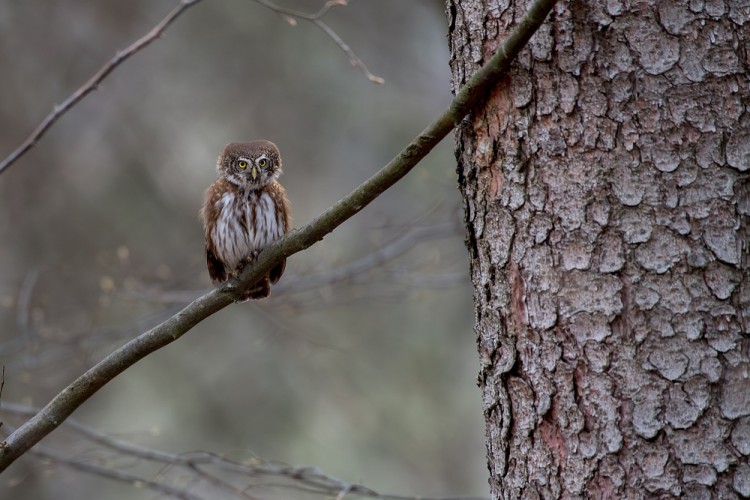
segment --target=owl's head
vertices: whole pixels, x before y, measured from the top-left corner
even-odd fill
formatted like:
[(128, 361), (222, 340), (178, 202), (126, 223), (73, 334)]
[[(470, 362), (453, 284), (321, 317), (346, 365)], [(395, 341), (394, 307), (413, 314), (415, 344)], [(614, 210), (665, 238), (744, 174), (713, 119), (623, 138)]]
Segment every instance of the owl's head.
[(235, 142), (227, 144), (218, 158), (217, 169), (220, 175), (236, 185), (244, 187), (257, 188), (263, 187), (280, 175), (282, 166), (280, 154), (276, 145), (266, 139), (248, 142)]

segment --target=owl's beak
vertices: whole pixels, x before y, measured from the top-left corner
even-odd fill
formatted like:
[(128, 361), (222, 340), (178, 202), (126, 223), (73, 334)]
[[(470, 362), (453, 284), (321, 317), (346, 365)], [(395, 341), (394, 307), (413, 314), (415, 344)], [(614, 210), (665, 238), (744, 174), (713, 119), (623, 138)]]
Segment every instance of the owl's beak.
[(251, 175), (254, 181), (256, 179), (258, 174), (258, 170), (256, 166), (252, 166), (251, 173)]

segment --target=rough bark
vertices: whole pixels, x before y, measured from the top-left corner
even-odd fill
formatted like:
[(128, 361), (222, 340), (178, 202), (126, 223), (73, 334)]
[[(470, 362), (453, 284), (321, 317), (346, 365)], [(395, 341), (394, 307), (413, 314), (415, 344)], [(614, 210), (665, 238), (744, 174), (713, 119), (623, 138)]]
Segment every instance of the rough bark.
[[(750, 204), (750, 59), (750, 4), (746, 1), (627, 2), (594, 0), (557, 3), (552, 22), (544, 25), (521, 55), (511, 74), (462, 125), (456, 136), (459, 182), (464, 201), (476, 314), (476, 331), (481, 365), (479, 379), (487, 427), (487, 448), (491, 491), (494, 498), (637, 498), (650, 497), (731, 498), (750, 495), (750, 339), (747, 332), (750, 309), (747, 239)], [(524, 10), (524, 3), (499, 0), (447, 0), (453, 84), (457, 91), (507, 34)]]

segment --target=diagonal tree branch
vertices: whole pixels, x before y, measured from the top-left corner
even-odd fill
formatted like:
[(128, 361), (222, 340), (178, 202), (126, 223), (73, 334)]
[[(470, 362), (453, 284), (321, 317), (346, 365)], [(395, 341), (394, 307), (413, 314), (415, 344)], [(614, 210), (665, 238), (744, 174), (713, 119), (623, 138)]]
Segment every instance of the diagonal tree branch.
[(248, 265), (239, 276), (197, 299), (163, 323), (140, 335), (116, 350), (74, 381), (57, 395), (38, 413), (9, 436), (0, 446), (0, 471), (4, 470), (20, 456), (56, 428), (76, 409), (108, 382), (144, 357), (176, 340), (201, 321), (232, 303), (244, 289), (258, 281), (282, 259), (308, 248), (358, 212), (406, 175), (415, 166), (478, 104), (484, 99), (489, 91), (509, 68), (511, 63), (541, 24), (554, 5), (555, 0), (536, 0), (528, 12), (490, 59), (462, 87), (446, 111), (381, 170), (306, 226), (291, 232), (264, 250), (253, 265)]
[(112, 71), (126, 60), (147, 46), (162, 34), (177, 17), (190, 7), (202, 0), (181, 0), (180, 4), (176, 7), (145, 35), (137, 40), (125, 49), (116, 53), (114, 57), (98, 70), (84, 85), (79, 88), (59, 105), (55, 105), (52, 110), (26, 140), (22, 144), (0, 163), (0, 174), (31, 149), (56, 121), (91, 92), (97, 89), (101, 83)]

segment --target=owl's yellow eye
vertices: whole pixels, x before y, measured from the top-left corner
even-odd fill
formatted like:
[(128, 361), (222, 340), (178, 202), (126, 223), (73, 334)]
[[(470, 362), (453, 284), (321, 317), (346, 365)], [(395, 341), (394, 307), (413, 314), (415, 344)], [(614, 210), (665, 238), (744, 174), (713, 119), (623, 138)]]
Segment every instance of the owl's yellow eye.
[(245, 169), (248, 165), (246, 161), (239, 161), (238, 163), (238, 167), (242, 169)]
[(257, 162), (257, 163), (259, 167), (264, 168), (267, 166), (268, 162), (265, 158), (261, 159)]

